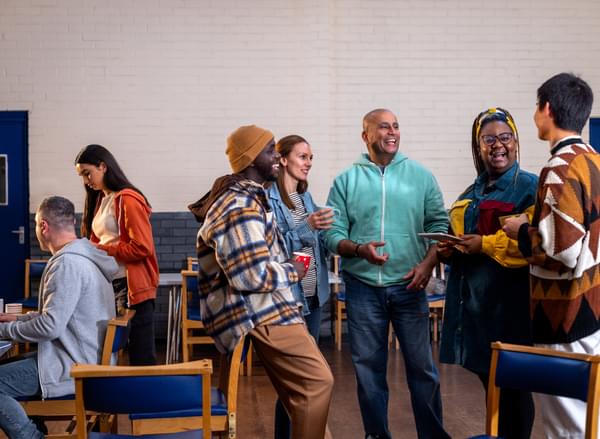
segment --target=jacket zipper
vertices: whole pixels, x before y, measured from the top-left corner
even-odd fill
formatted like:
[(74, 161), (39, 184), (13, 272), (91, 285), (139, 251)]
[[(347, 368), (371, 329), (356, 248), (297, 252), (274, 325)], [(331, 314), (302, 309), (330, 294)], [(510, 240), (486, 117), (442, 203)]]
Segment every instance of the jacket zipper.
[[(381, 207), (382, 206), (381, 212), (380, 235), (380, 241), (383, 242), (384, 240), (385, 224), (384, 217), (385, 219), (386, 201), (385, 203), (386, 197), (386, 190), (384, 173), (378, 165), (377, 167), (381, 175), (382, 195)], [(378, 281), (381, 286), (383, 282), (383, 265), (378, 266)]]

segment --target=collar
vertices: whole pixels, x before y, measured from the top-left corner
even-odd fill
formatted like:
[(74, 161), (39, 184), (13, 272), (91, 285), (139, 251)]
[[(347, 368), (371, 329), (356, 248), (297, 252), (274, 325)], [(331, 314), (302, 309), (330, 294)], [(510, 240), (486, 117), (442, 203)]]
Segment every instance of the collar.
[(574, 144), (583, 143), (585, 143), (584, 142), (580, 135), (572, 135), (563, 138), (554, 144), (551, 149), (551, 155), (555, 155), (559, 150), (566, 146)]
[[(516, 174), (520, 170), (517, 160), (512, 166), (499, 177), (489, 188), (496, 188), (500, 190), (503, 190), (513, 183)], [(490, 174), (485, 171), (477, 177), (475, 184), (477, 188), (483, 188), (484, 191)]]
[[(362, 153), (359, 159), (356, 163), (359, 164), (379, 167), (381, 166), (370, 160), (369, 153)], [(398, 151), (388, 165), (385, 166), (385, 168), (392, 166), (405, 160), (407, 160), (407, 156), (405, 156), (402, 152)]]

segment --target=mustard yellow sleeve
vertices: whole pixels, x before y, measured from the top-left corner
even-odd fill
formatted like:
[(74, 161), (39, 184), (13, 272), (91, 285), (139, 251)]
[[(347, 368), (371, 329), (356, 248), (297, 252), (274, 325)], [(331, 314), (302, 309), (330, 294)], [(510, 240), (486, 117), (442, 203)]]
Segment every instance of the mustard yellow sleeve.
[(449, 214), (450, 224), (451, 229), (453, 233), (457, 236), (464, 235), (464, 218), (466, 210), (470, 204), (472, 200), (468, 199), (461, 199), (463, 200), (458, 200), (451, 206)]
[[(503, 266), (509, 268), (517, 268), (522, 267), (528, 264), (528, 262), (521, 253), (518, 247), (518, 241), (509, 238), (501, 228), (495, 234), (482, 236), (482, 253), (486, 254)], [(532, 221), (534, 206), (532, 205), (523, 212), (528, 216), (529, 222)]]

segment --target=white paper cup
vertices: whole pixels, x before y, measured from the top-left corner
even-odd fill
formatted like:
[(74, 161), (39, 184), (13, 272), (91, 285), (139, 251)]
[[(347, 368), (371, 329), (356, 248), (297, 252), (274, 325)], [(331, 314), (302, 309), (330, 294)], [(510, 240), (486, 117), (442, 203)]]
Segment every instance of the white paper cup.
[(340, 215), (340, 210), (332, 206), (326, 205), (324, 206), (319, 206), (318, 209), (321, 210), (329, 209), (333, 211), (334, 217), (336, 217)]

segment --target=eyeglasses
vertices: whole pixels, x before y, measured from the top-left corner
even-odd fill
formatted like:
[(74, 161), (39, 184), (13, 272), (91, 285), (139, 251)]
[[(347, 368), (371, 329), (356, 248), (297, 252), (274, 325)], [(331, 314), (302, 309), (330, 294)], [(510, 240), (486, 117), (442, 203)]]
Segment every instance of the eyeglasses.
[(498, 135), (481, 135), (481, 139), (485, 145), (489, 146), (493, 146), (496, 142), (497, 139), (501, 144), (506, 145), (513, 140), (514, 136), (512, 132), (505, 132)]

